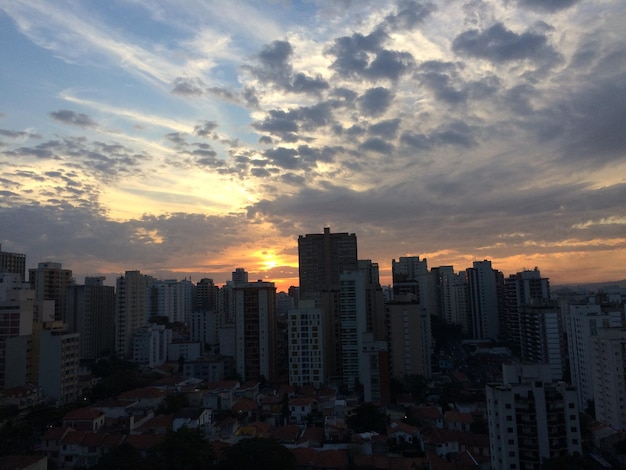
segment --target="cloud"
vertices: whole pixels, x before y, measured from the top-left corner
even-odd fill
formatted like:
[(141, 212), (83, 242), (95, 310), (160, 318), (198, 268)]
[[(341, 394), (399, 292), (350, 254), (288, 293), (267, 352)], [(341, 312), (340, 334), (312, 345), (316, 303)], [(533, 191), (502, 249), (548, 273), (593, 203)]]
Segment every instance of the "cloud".
[(213, 132), (218, 126), (217, 122), (211, 121), (203, 121), (195, 126), (194, 127), (194, 134), (200, 137), (215, 137), (215, 134)]
[(375, 137), (368, 139), (358, 146), (361, 150), (374, 152), (390, 156), (392, 155), (394, 150), (394, 146), (380, 138)]
[(387, 33), (379, 29), (365, 36), (357, 32), (351, 36), (346, 36), (335, 39), (333, 45), (327, 49), (327, 53), (336, 57), (331, 66), (337, 73), (346, 78), (352, 78), (359, 77), (371, 80), (387, 79), (395, 81), (412, 67), (414, 62), (412, 54), (406, 52), (383, 49), (383, 44), (388, 38)]
[(545, 35), (529, 31), (519, 34), (507, 29), (503, 24), (498, 22), (482, 32), (475, 29), (461, 33), (452, 41), (452, 50), (458, 54), (485, 59), (497, 63), (529, 59), (534, 61), (550, 56), (554, 57), (556, 53), (549, 44)]
[(58, 111), (49, 113), (54, 119), (65, 124), (75, 125), (81, 127), (96, 127), (97, 125), (90, 117), (85, 114), (80, 113), (76, 113), (70, 110), (62, 110)]
[(180, 77), (175, 79), (173, 89), (172, 87), (171, 93), (178, 95), (187, 97), (202, 96), (207, 88), (200, 78), (184, 78)]
[(422, 23), (436, 9), (434, 5), (428, 2), (420, 2), (409, 0), (403, 0), (398, 2), (398, 5), (396, 13), (388, 15), (385, 19), (386, 26), (393, 30), (410, 30)]
[(568, 8), (574, 5), (581, 0), (518, 0), (519, 5), (533, 9), (544, 11), (553, 12), (559, 10)]
[(375, 88), (370, 88), (358, 99), (361, 112), (368, 116), (376, 117), (385, 113), (385, 112), (390, 106), (393, 99), (393, 94), (389, 89), (382, 87), (377, 87)]

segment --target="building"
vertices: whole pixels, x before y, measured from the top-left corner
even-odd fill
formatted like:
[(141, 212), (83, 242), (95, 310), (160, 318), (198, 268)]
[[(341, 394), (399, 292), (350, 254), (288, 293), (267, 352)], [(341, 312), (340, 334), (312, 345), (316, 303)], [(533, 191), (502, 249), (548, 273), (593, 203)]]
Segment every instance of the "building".
[(26, 255), (22, 254), (7, 252), (3, 252), (0, 244), (0, 274), (5, 273), (10, 273), (19, 274), (21, 283), (25, 281), (26, 259)]
[(80, 359), (94, 360), (104, 355), (111, 354), (115, 349), (115, 291), (113, 286), (104, 286), (105, 276), (99, 277), (85, 277), (85, 285), (75, 285), (68, 287), (66, 301), (66, 311), (65, 316), (69, 329), (80, 334)]
[(363, 388), (363, 401), (385, 405), (391, 403), (391, 395), (388, 344), (386, 341), (375, 341), (373, 332), (367, 332), (362, 334), (359, 367), (359, 381)]
[(259, 380), (263, 377), (271, 382), (276, 380), (276, 335), (277, 326), (275, 310), (276, 306), (276, 288), (273, 282), (264, 282), (260, 280), (256, 282), (240, 283), (234, 283), (233, 290), (235, 322), (235, 355), (236, 371), (244, 381), (253, 380)]
[(116, 282), (116, 301), (115, 324), (115, 351), (119, 358), (130, 359), (133, 357), (133, 335), (136, 330), (148, 325), (147, 314), (148, 286), (154, 279), (137, 271), (126, 271), (125, 275), (118, 278)]
[(473, 339), (498, 339), (500, 331), (500, 321), (502, 316), (503, 284), (503, 274), (492, 268), (491, 261), (485, 260), (483, 261), (475, 261), (472, 268), (467, 269), (469, 309), (470, 316), (469, 321), (469, 332)]
[(576, 388), (578, 395), (578, 406), (584, 410), (594, 401), (594, 384), (593, 371), (594, 367), (592, 343), (591, 339), (598, 335), (598, 331), (603, 328), (618, 328), (622, 326), (623, 312), (617, 311), (604, 312), (599, 304), (571, 304), (566, 306), (565, 325), (567, 337), (571, 382)]
[(423, 307), (428, 309), (431, 296), (430, 292), (431, 288), (430, 283), (431, 282), (426, 259), (420, 260), (419, 256), (412, 256), (410, 257), (400, 257), (398, 261), (392, 259), (392, 273), (393, 289), (394, 295), (404, 295), (411, 294)]
[(626, 331), (620, 328), (599, 329), (597, 335), (591, 338), (593, 373), (595, 416), (598, 421), (618, 431), (626, 431), (626, 406), (623, 401), (626, 396)]
[(543, 305), (520, 304), (518, 311), (521, 359), (525, 362), (532, 364), (547, 364), (550, 368), (552, 380), (558, 381), (566, 379), (564, 375), (567, 361), (566, 344), (561, 312), (556, 303), (551, 305), (547, 302)]
[(390, 373), (392, 377), (401, 380), (407, 375), (421, 375), (429, 379), (432, 375), (431, 364), (431, 340), (430, 319), (412, 294), (394, 296), (394, 300), (386, 305), (389, 334), (388, 340), (391, 369)]
[(325, 382), (326, 376), (323, 353), (325, 348), (324, 337), (324, 317), (322, 309), (316, 306), (316, 300), (300, 301), (299, 309), (291, 309), (288, 313), (288, 356), (289, 384), (293, 386), (301, 386), (310, 384), (318, 388)]
[(208, 278), (203, 278), (196, 284), (194, 306), (194, 311), (217, 311), (218, 303), (218, 294), (219, 288), (215, 285), (213, 280)]
[(541, 469), (544, 459), (569, 455), (582, 454), (581, 433), (576, 393), (574, 389), (563, 382), (554, 382), (550, 379), (551, 373), (548, 367), (537, 365), (503, 364), (503, 383), (494, 383), (486, 385), (487, 409), (487, 417), (489, 432), (491, 468), (498, 469)]
[(59, 406), (73, 402), (79, 398), (78, 376), (79, 366), (79, 334), (70, 332), (61, 322), (46, 325), (41, 331), (39, 338), (40, 343), (39, 356), (39, 385), (47, 398)]
[(148, 321), (154, 321), (155, 317), (167, 318), (169, 322), (177, 322), (182, 323), (188, 321), (192, 311), (193, 297), (193, 284), (189, 281), (185, 280), (181, 281), (171, 280), (152, 280), (148, 286), (148, 292), (147, 311)]
[(28, 284), (23, 282), (19, 273), (0, 273), (0, 389), (22, 386), (28, 382), (29, 376), (29, 351), (31, 347), (35, 298), (35, 294)]
[(542, 277), (538, 268), (532, 270), (525, 270), (509, 276), (504, 282), (504, 318), (501, 324), (501, 338), (509, 343), (516, 352), (519, 348), (520, 343), (519, 318), (519, 310), (522, 305), (540, 305), (545, 304), (550, 301), (550, 288), (549, 279)]
[(198, 311), (192, 312), (189, 323), (191, 340), (202, 343), (204, 347), (213, 352), (219, 350), (218, 323), (218, 313), (214, 310), (200, 310)]
[(136, 329), (133, 334), (133, 353), (132, 360), (137, 363), (146, 365), (150, 367), (161, 365), (167, 361), (168, 357), (168, 346), (172, 341), (172, 330), (163, 325), (152, 324)]
[(55, 300), (55, 320), (61, 321), (65, 322), (65, 299), (67, 288), (74, 284), (71, 270), (62, 268), (62, 264), (53, 262), (39, 262), (37, 269), (29, 269), (29, 281), (32, 289), (35, 289), (36, 301), (51, 300)]
[(319, 298), (322, 291), (334, 290), (338, 288), (340, 275), (345, 271), (354, 271), (358, 269), (357, 246), (357, 239), (355, 234), (343, 233), (331, 233), (329, 228), (325, 227), (323, 234), (308, 234), (298, 237), (299, 275), (300, 299), (312, 299)]
[(447, 323), (461, 325), (466, 333), (468, 333), (467, 300), (467, 281), (466, 272), (455, 273), (453, 266), (443, 266), (431, 268), (431, 278), (435, 285), (436, 302), (437, 302), (436, 313)]

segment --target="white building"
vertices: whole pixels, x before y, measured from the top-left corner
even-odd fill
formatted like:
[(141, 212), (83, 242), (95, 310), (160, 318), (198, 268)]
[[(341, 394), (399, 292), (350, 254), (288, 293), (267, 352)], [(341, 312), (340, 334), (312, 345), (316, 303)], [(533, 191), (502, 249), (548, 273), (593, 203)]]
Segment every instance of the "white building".
[(489, 430), (491, 469), (540, 469), (544, 459), (564, 455), (582, 454), (581, 433), (576, 393), (574, 389), (563, 382), (552, 382), (549, 367), (540, 365), (503, 365), (503, 383), (491, 384), (486, 385), (487, 411), (487, 418)]
[(202, 355), (203, 349), (203, 344), (198, 342), (179, 342), (175, 343), (171, 343), (167, 345), (167, 357), (168, 361), (176, 361), (182, 357), (186, 361), (192, 361), (198, 359)]
[(212, 310), (203, 310), (201, 311), (196, 311), (191, 313), (189, 322), (190, 334), (192, 341), (200, 342), (208, 347), (212, 351), (216, 350), (219, 344), (218, 331), (218, 315), (216, 311)]
[(192, 311), (193, 297), (193, 284), (189, 281), (163, 280), (155, 281), (151, 282), (149, 286), (148, 303), (148, 320), (156, 316), (167, 317), (170, 322), (188, 322)]
[(565, 320), (571, 376), (571, 382), (577, 390), (579, 400), (578, 404), (581, 409), (585, 409), (594, 397), (593, 372), (593, 362), (591, 338), (597, 335), (600, 328), (618, 328), (622, 326), (622, 316), (620, 312), (608, 313), (603, 313), (599, 305), (591, 304), (583, 305), (569, 305)]
[(599, 329), (596, 337), (590, 338), (592, 342), (594, 398), (596, 416), (597, 420), (617, 430), (626, 431), (626, 331), (619, 329)]
[(363, 347), (362, 342), (363, 333), (367, 333), (366, 303), (365, 292), (365, 275), (363, 271), (347, 271), (340, 275), (339, 287), (339, 333), (341, 349), (341, 369), (343, 384), (347, 386), (349, 390), (353, 390), (360, 378), (360, 368), (359, 363), (362, 357), (361, 352)]
[(39, 338), (39, 385), (46, 396), (58, 406), (73, 402), (78, 399), (79, 343), (80, 334), (76, 333), (70, 333), (65, 327), (55, 324), (41, 330)]
[(151, 367), (163, 364), (167, 361), (167, 356), (168, 346), (172, 341), (172, 330), (167, 328), (163, 325), (152, 324), (136, 330), (133, 336), (133, 361), (141, 364), (145, 364)]
[(324, 317), (322, 309), (318, 308), (314, 300), (302, 300), (299, 304), (299, 308), (288, 310), (288, 342), (289, 372), (289, 384), (296, 386), (311, 384), (319, 388), (325, 379), (324, 358), (323, 354), (324, 348), (324, 326), (323, 321)]
[(147, 316), (148, 286), (154, 279), (148, 275), (143, 275), (138, 271), (126, 271), (125, 275), (118, 278), (116, 282), (116, 302), (115, 325), (115, 349), (118, 357), (126, 359), (133, 357), (133, 335), (135, 331), (147, 325)]

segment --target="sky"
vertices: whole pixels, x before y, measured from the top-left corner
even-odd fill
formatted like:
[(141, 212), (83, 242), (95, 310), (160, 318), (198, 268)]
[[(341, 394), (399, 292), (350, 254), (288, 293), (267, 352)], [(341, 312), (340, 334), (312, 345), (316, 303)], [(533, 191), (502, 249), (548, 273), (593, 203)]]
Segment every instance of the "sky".
[(275, 281), (280, 290), (298, 284), (297, 236), (324, 231), (356, 233), (359, 257), (379, 263), (382, 284), (390, 283), (391, 261), (405, 255), (427, 258), (429, 267), (453, 265), (458, 272), (485, 258), (506, 275), (536, 267), (555, 284), (622, 280), (626, 274), (626, 2), (601, 0), (441, 0), (437, 1), (335, 0), (284, 1), (138, 0), (116, 1), (3, 0), (0, 5), (0, 242), (3, 251), (26, 253), (28, 268), (42, 261), (60, 261), (81, 282), (84, 275), (106, 274), (108, 283), (127, 270), (138, 270), (164, 279), (209, 277), (222, 285), (236, 267), (245, 267), (252, 279)]

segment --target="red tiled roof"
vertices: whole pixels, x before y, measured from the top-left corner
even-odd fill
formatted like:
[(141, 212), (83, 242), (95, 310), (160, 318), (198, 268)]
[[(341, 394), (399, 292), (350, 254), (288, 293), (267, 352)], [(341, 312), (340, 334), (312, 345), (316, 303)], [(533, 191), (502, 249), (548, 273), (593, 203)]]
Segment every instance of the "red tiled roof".
[(260, 382), (252, 380), (248, 381), (247, 381), (240, 386), (239, 389), (242, 390), (247, 390), (256, 388), (260, 387)]
[(117, 447), (123, 443), (127, 435), (121, 434), (105, 434), (105, 435), (99, 446), (102, 448), (113, 448)]
[(118, 396), (118, 398), (123, 400), (126, 399), (155, 398), (164, 397), (167, 393), (157, 388), (149, 387), (144, 388), (137, 388), (123, 393)]
[(62, 440), (63, 445), (75, 445), (80, 444), (82, 440), (87, 433), (87, 431), (74, 431), (66, 434)]
[(301, 432), (299, 427), (295, 425), (278, 426), (271, 434), (271, 438), (277, 441), (284, 442), (295, 442)]
[(87, 432), (84, 437), (80, 444), (84, 447), (94, 447), (98, 446), (100, 442), (105, 438), (105, 434), (101, 433), (91, 432)]
[(125, 442), (126, 442), (134, 448), (138, 450), (148, 450), (153, 448), (157, 445), (161, 443), (165, 439), (165, 435), (143, 434), (139, 435), (128, 435)]
[(258, 407), (255, 401), (247, 397), (241, 397), (237, 402), (233, 404), (232, 409), (233, 412), (245, 412), (256, 411)]
[(292, 406), (309, 406), (316, 400), (312, 397), (297, 397), (289, 400), (289, 405)]
[(74, 430), (72, 427), (53, 427), (47, 430), (43, 435), (43, 439), (48, 440), (58, 440), (62, 438), (67, 432), (73, 432)]
[(440, 410), (436, 407), (432, 406), (424, 407), (413, 408), (413, 412), (416, 416), (427, 419), (438, 419), (442, 418), (442, 414)]
[(82, 408), (76, 409), (70, 411), (63, 417), (63, 421), (92, 421), (99, 418), (104, 414), (102, 411), (89, 407)]
[(347, 463), (347, 454), (346, 450), (341, 449), (339, 450), (331, 450), (319, 451), (316, 466), (316, 468), (333, 468), (342, 469), (346, 467)]
[(324, 429), (315, 427), (310, 427), (305, 429), (304, 433), (303, 433), (298, 442), (300, 443), (305, 442), (322, 443), (324, 438)]
[(449, 422), (458, 422), (464, 424), (470, 424), (474, 422), (473, 414), (469, 413), (465, 413), (459, 412), (455, 410), (450, 410), (445, 413), (445, 420)]
[(387, 427), (387, 435), (390, 436), (397, 432), (401, 432), (406, 433), (412, 435), (417, 435), (419, 432), (417, 427), (404, 423), (400, 421), (394, 420)]

